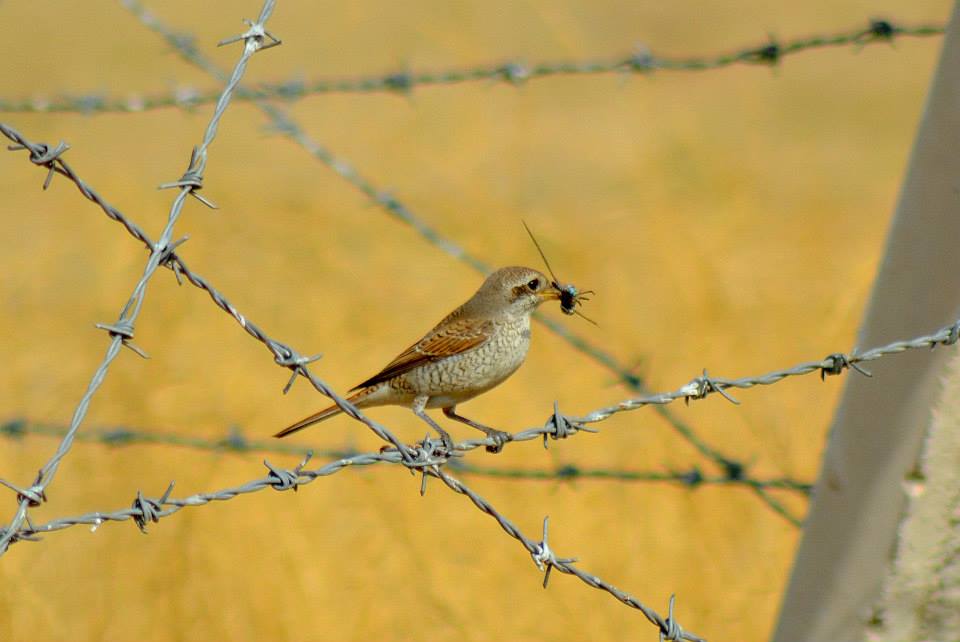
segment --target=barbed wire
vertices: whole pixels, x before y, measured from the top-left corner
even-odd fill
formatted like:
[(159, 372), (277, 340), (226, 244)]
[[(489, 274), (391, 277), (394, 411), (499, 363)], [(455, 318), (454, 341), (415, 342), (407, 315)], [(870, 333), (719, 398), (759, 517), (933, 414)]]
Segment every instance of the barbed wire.
[[(89, 523), (96, 527), (106, 521), (133, 519), (143, 528), (148, 521), (157, 521), (165, 505), (178, 509), (188, 505), (203, 505), (212, 501), (222, 501), (267, 487), (296, 487), (298, 476), (306, 461), (292, 471), (278, 469), (265, 462), (271, 473), (266, 482), (258, 480), (216, 493), (195, 495), (185, 500), (171, 500), (172, 484), (159, 499), (151, 500), (138, 493), (134, 506), (136, 510), (110, 513), (95, 513), (77, 518), (66, 518), (35, 528), (27, 516), (23, 518), (26, 524), (13, 522), (0, 532), (8, 542), (35, 539), (41, 532), (50, 532), (83, 523)], [(85, 197), (99, 205), (110, 218), (122, 223), (129, 233), (143, 242), (150, 242), (145, 233), (115, 208), (106, 203), (97, 193), (79, 179), (69, 166), (59, 158), (66, 146), (51, 158), (44, 156), (37, 157), (27, 140), (5, 124), (0, 130), (25, 149), (31, 149), (31, 159), (48, 170), (46, 185), (54, 174), (61, 174), (71, 179)], [(183, 240), (163, 246), (163, 253), (152, 269), (163, 265), (172, 268), (179, 281), (181, 276), (208, 293), (217, 305), (233, 317), (252, 335), (273, 350), (277, 345), (254, 326), (208, 283), (189, 269), (174, 250)], [(437, 468), (447, 462), (450, 457), (463, 456), (460, 452), (448, 452), (443, 444), (426, 438), (415, 447), (408, 447), (398, 442), (384, 429), (385, 434), (395, 446), (389, 450), (396, 458), (396, 463), (402, 463), (411, 470), (420, 469), (424, 472), (422, 485), (427, 481), (426, 469), (430, 467)], [(194, 152), (187, 176), (168, 186), (181, 188), (186, 195), (202, 187), (202, 170), (205, 158), (202, 150)], [(285, 391), (299, 375), (309, 378), (319, 390), (318, 381), (306, 369), (306, 363), (316, 358), (306, 359), (291, 351), (275, 357), (277, 363), (294, 371)], [(623, 602), (640, 609), (650, 618), (652, 612), (637, 601), (593, 577), (593, 586), (610, 592)], [(676, 637), (685, 635), (672, 619), (672, 614), (665, 620), (660, 619), (661, 634)], [(365, 458), (359, 457), (335, 464), (330, 470), (338, 470)], [(261, 23), (253, 24), (245, 39), (252, 33), (265, 34)], [(384, 461), (381, 453), (370, 453), (371, 461)], [(17, 492), (22, 490), (11, 483), (2, 482)], [(592, 578), (583, 572), (573, 572), (581, 578)], [(75, 431), (68, 431), (68, 436), (72, 441)], [(363, 419), (354, 408), (355, 418)], [(475, 444), (467, 447), (473, 449), (481, 444)], [(348, 413), (353, 408), (346, 404)]]
[[(785, 477), (758, 479), (705, 474), (696, 466), (681, 469), (649, 471), (592, 467), (587, 468), (568, 463), (558, 465), (552, 469), (532, 469), (480, 466), (458, 458), (447, 461), (448, 467), (457, 472), (475, 476), (512, 480), (551, 481), (604, 480), (628, 482), (659, 482), (674, 483), (690, 488), (713, 485), (724, 486), (741, 485), (766, 489), (791, 491), (806, 496), (811, 493), (812, 483)], [(140, 445), (165, 445), (203, 451), (234, 453), (259, 453), (303, 456), (310, 453), (322, 457), (345, 458), (360, 454), (356, 449), (346, 447), (324, 449), (287, 443), (275, 439), (267, 440), (249, 439), (238, 427), (232, 427), (224, 436), (208, 438), (150, 431), (121, 426), (109, 428), (89, 428), (77, 435), (77, 440), (113, 447)], [(0, 436), (12, 440), (18, 440), (28, 436), (62, 437), (67, 431), (66, 426), (40, 423), (19, 419), (10, 419), (0, 423)]]
[(320, 478), (331, 475), (350, 467), (384, 463), (406, 465), (411, 472), (419, 470), (422, 474), (421, 495), (425, 493), (427, 476), (439, 477), (450, 489), (466, 496), (483, 512), (494, 518), (505, 532), (520, 542), (531, 555), (536, 566), (545, 573), (543, 587), (547, 587), (551, 569), (577, 577), (591, 587), (607, 592), (624, 604), (641, 611), (648, 620), (660, 629), (661, 639), (704, 642), (701, 638), (683, 630), (673, 617), (672, 598), (668, 618), (664, 618), (637, 599), (601, 579), (574, 566), (575, 558), (559, 558), (550, 549), (547, 539), (547, 520), (544, 521), (543, 540), (537, 542), (525, 537), (516, 525), (494, 508), (489, 502), (441, 469), (450, 456), (441, 440), (427, 438), (418, 446), (415, 461), (407, 462), (398, 450), (366, 453), (337, 459), (318, 469), (310, 470), (305, 468), (312, 456), (308, 453), (294, 469), (279, 468), (264, 460), (268, 474), (240, 485), (211, 492), (199, 493), (183, 498), (172, 498), (173, 481), (159, 498), (146, 497), (139, 490), (130, 508), (106, 512), (95, 512), (52, 520), (38, 526), (31, 526), (19, 535), (25, 541), (37, 541), (41, 535), (64, 530), (79, 525), (90, 525), (92, 533), (105, 523), (132, 520), (143, 533), (147, 533), (147, 523), (154, 523), (187, 507), (195, 507), (232, 499), (269, 488), (280, 491), (295, 490)]
[[(939, 24), (904, 26), (891, 20), (871, 19), (867, 25), (837, 33), (802, 37), (782, 43), (772, 38), (763, 44), (746, 46), (732, 52), (706, 56), (660, 57), (641, 47), (629, 55), (597, 60), (526, 63), (518, 61), (436, 71), (406, 71), (352, 78), (322, 78), (306, 82), (302, 79), (261, 83), (239, 98), (245, 100), (279, 99), (292, 101), (319, 94), (338, 93), (392, 93), (407, 94), (420, 87), (447, 86), (480, 81), (497, 81), (513, 86), (550, 77), (613, 74), (645, 75), (665, 71), (708, 71), (738, 65), (769, 66), (779, 64), (786, 57), (804, 52), (845, 46), (860, 47), (879, 42), (893, 43), (897, 38), (921, 38), (942, 35), (945, 27)], [(36, 96), (17, 99), (0, 98), (0, 112), (21, 113), (83, 113), (140, 112), (168, 107), (191, 108), (214, 102), (218, 95), (218, 90), (183, 87), (163, 92), (131, 95), (123, 98), (94, 94), (64, 95), (52, 98)], [(194, 47), (192, 39), (184, 37), (181, 44)]]
[[(181, 276), (197, 287), (207, 292), (215, 304), (230, 315), (253, 337), (264, 344), (274, 355), (276, 364), (292, 369), (293, 373), (284, 390), (288, 390), (298, 375), (306, 377), (317, 390), (332, 399), (350, 416), (366, 424), (380, 437), (394, 446), (408, 461), (412, 456), (408, 449), (385, 427), (373, 421), (332, 390), (309, 370), (308, 364), (320, 357), (303, 357), (291, 347), (271, 338), (253, 322), (237, 310), (226, 297), (201, 276), (192, 271), (172, 247), (166, 262), (180, 280)], [(104, 201), (97, 192), (84, 183), (63, 160), (49, 161), (48, 180), (53, 173), (59, 173), (73, 181), (84, 196), (99, 205), (110, 218), (121, 223), (130, 234), (151, 248), (152, 244), (143, 231), (118, 210)], [(722, 464), (726, 479), (739, 481), (749, 488), (772, 509), (798, 528), (802, 522), (787, 510), (785, 506), (767, 493), (762, 481), (748, 476), (744, 466), (730, 459), (715, 455)], [(564, 431), (563, 438), (577, 432), (568, 430), (570, 425), (556, 407), (546, 428), (524, 431), (513, 436), (513, 441), (523, 441), (540, 437), (553, 436)], [(11, 128), (0, 123), (0, 132), (27, 146), (46, 147), (29, 141)], [(463, 450), (494, 445), (485, 439), (458, 443), (457, 448)], [(676, 424), (693, 436), (692, 430), (676, 419)], [(632, 382), (634, 386), (643, 386), (636, 377)], [(551, 421), (556, 430), (549, 428)]]
[(915, 349), (924, 348), (932, 349), (939, 345), (949, 346), (956, 344), (960, 335), (960, 320), (933, 333), (907, 340), (900, 340), (859, 353), (856, 349), (850, 353), (833, 353), (820, 360), (804, 362), (789, 368), (769, 372), (761, 375), (736, 379), (726, 379), (709, 376), (706, 371), (675, 391), (628, 399), (617, 404), (599, 409), (579, 417), (567, 418), (571, 423), (588, 424), (602, 421), (618, 413), (652, 405), (664, 405), (680, 399), (687, 401), (702, 399), (716, 392), (734, 404), (740, 403), (725, 391), (731, 388), (745, 389), (763, 385), (772, 385), (790, 377), (819, 372), (822, 379), (852, 369), (865, 376), (873, 376), (858, 364)]
[[(111, 341), (104, 359), (96, 370), (74, 413), (70, 426), (51, 458), (43, 465), (33, 483), (25, 489), (8, 482), (4, 484), (16, 491), (19, 504), (15, 515), (0, 534), (0, 557), (7, 551), (11, 542), (18, 538), (24, 522), (28, 521), (28, 510), (46, 500), (46, 488), (51, 484), (62, 460), (68, 453), (93, 397), (106, 377), (110, 365), (125, 345), (141, 356), (147, 356), (132, 343), (135, 323), (144, 303), (147, 284), (159, 266), (166, 261), (170, 253), (181, 241), (172, 242), (172, 233), (187, 198), (192, 195), (208, 206), (213, 206), (197, 193), (203, 186), (203, 173), (206, 165), (208, 148), (216, 136), (220, 121), (252, 55), (269, 44), (264, 42), (268, 35), (263, 25), (272, 13), (274, 0), (265, 0), (258, 20), (250, 25), (248, 32), (230, 42), (243, 40), (244, 48), (214, 110), (199, 147), (194, 148), (188, 168), (180, 179), (160, 187), (179, 188), (171, 206), (166, 224), (157, 243), (150, 248), (150, 254), (142, 275), (115, 322), (97, 325), (111, 335)], [(11, 150), (28, 150), (32, 163), (49, 168), (44, 186), (48, 186), (57, 166), (63, 169), (63, 163), (58, 158), (69, 148), (64, 142), (52, 148), (46, 145), (31, 147), (21, 140)], [(3, 132), (6, 136), (11, 131), (4, 126)]]
[(664, 619), (655, 611), (646, 606), (638, 600), (596, 576), (587, 573), (575, 566), (576, 558), (560, 558), (551, 550), (548, 540), (548, 528), (549, 518), (545, 517), (543, 523), (542, 539), (538, 542), (528, 538), (508, 519), (496, 511), (492, 505), (461, 482), (438, 467), (425, 468), (426, 473), (438, 477), (452, 490), (469, 498), (478, 509), (494, 518), (504, 531), (523, 545), (532, 557), (538, 568), (544, 571), (543, 587), (547, 587), (551, 571), (555, 568), (561, 573), (573, 575), (589, 586), (605, 591), (624, 604), (641, 611), (646, 618), (660, 630), (660, 641), (685, 639), (694, 642), (705, 642), (702, 638), (683, 630), (673, 617), (674, 598), (671, 596), (668, 618)]
[[(237, 86), (250, 56), (258, 50), (280, 43), (263, 26), (273, 9), (274, 0), (266, 0), (259, 18), (246, 33), (221, 43), (244, 41), (244, 50), (217, 104), (200, 146), (195, 148), (185, 174), (178, 180), (162, 186), (179, 189), (158, 242), (152, 242), (142, 229), (104, 201), (74, 174), (61, 156), (69, 147), (63, 143), (53, 147), (28, 141), (8, 126), (0, 124), (0, 131), (18, 144), (11, 149), (26, 149), (32, 162), (47, 169), (46, 188), (55, 173), (71, 179), (81, 192), (151, 251), (143, 274), (114, 324), (97, 326), (111, 334), (111, 344), (99, 368), (95, 372), (69, 426), (62, 428), (60, 445), (28, 489), (0, 480), (18, 494), (18, 509), (8, 526), (0, 530), (0, 556), (13, 541), (35, 539), (40, 535), (83, 524), (96, 528), (108, 521), (133, 520), (140, 529), (186, 507), (227, 500), (264, 489), (289, 490), (352, 466), (379, 463), (399, 464), (422, 475), (421, 493), (429, 476), (439, 478), (450, 489), (469, 498), (478, 509), (494, 518), (505, 532), (522, 544), (544, 574), (545, 588), (553, 567), (607, 593), (627, 605), (640, 610), (660, 631), (661, 639), (701, 640), (682, 629), (673, 617), (673, 597), (666, 620), (631, 596), (574, 566), (575, 559), (557, 557), (548, 545), (546, 518), (541, 541), (531, 540), (484, 499), (444, 470), (444, 466), (468, 472), (459, 458), (467, 451), (492, 444), (493, 439), (467, 440), (448, 452), (442, 441), (426, 438), (411, 447), (403, 444), (384, 427), (369, 419), (332, 391), (306, 368), (319, 357), (305, 358), (288, 346), (272, 339), (237, 310), (220, 292), (186, 266), (175, 250), (185, 239), (173, 241), (173, 229), (188, 195), (213, 208), (213, 204), (201, 196), (207, 149), (215, 137), (219, 121), (232, 96), (257, 100), (259, 96)], [(342, 456), (318, 469), (307, 471), (308, 455), (293, 469), (278, 468), (264, 460), (269, 474), (238, 486), (179, 499), (171, 498), (173, 483), (159, 498), (151, 499), (138, 492), (131, 508), (57, 519), (35, 528), (29, 518), (29, 509), (46, 500), (45, 491), (75, 439), (97, 440), (97, 433), (78, 433), (90, 401), (106, 375), (108, 367), (124, 345), (145, 356), (133, 343), (134, 325), (143, 304), (147, 283), (159, 266), (171, 268), (176, 276), (207, 292), (213, 301), (273, 353), (276, 363), (292, 371), (286, 391), (299, 375), (393, 446), (378, 452)], [(852, 368), (867, 374), (857, 364), (912, 349), (957, 343), (960, 321), (933, 334), (849, 355), (841, 353), (756, 377), (717, 379), (704, 374), (674, 392), (632, 398), (578, 418), (560, 413), (558, 407), (543, 426), (515, 433), (511, 441), (560, 439), (572, 436), (617, 413), (651, 404), (662, 413), (664, 405), (679, 398), (700, 399), (716, 392), (735, 402), (725, 390), (775, 384), (788, 377), (818, 371), (825, 377)], [(871, 42), (900, 35), (931, 35), (942, 32), (942, 27), (923, 27), (912, 33), (883, 21), (873, 21), (869, 30), (817, 40), (798, 41), (782, 46), (774, 42), (754, 51), (753, 58), (720, 57), (699, 67), (705, 69), (745, 62), (775, 64), (782, 56), (809, 48)], [(485, 272), (490, 269), (424, 224), (393, 197), (375, 187), (329, 153), (326, 162), (358, 188), (449, 253)], [(745, 483), (788, 519), (796, 520), (769, 496), (768, 489), (809, 491), (791, 480), (750, 480), (741, 476), (743, 467), (698, 439), (690, 427), (678, 420), (674, 427), (697, 445), (699, 451), (726, 468), (727, 476), (715, 483)], [(617, 72), (616, 68), (589, 67), (603, 63), (575, 63), (519, 71), (524, 79), (560, 74)], [(545, 471), (510, 471), (473, 467), (503, 477), (547, 478)], [(635, 478), (680, 481), (693, 479), (692, 473), (635, 473)], [(166, 29), (134, 0), (124, 2), (153, 30)], [(274, 106), (263, 104), (265, 111), (280, 114), (274, 121), (278, 128), (299, 128)], [(640, 377), (621, 368), (621, 379), (634, 390), (645, 390)], [(609, 366), (621, 367), (612, 357), (599, 350), (593, 357)], [(555, 478), (576, 478), (585, 472), (569, 466)], [(648, 54), (643, 54), (653, 69), (671, 69)], [(572, 345), (580, 341), (586, 355), (596, 349), (573, 334)], [(447, 80), (414, 84), (446, 84), (474, 79), (451, 77)], [(227, 77), (211, 64), (209, 72), (222, 80)], [(204, 60), (186, 38), (181, 44)], [(710, 480), (695, 468), (698, 484)], [(115, 433), (120, 443), (131, 435)], [(595, 471), (598, 478), (611, 471)]]
[[(443, 236), (415, 214), (395, 196), (388, 191), (379, 189), (344, 160), (339, 158), (309, 137), (285, 111), (261, 99), (253, 103), (269, 117), (273, 128), (295, 142), (360, 191), (378, 206), (412, 228), (431, 244), (483, 274), (488, 274), (493, 270), (485, 261), (471, 254), (452, 240)], [(535, 313), (534, 318), (577, 350), (603, 366), (616, 375), (619, 381), (634, 391), (645, 394), (650, 392), (640, 376), (620, 363), (615, 357), (545, 315)], [(123, 5), (148, 28), (158, 34), (187, 61), (217, 78), (222, 78), (222, 71), (196, 48), (192, 37), (178, 32), (159, 21), (135, 0), (123, 0)], [(749, 478), (745, 463), (722, 453), (697, 435), (693, 427), (663, 407), (658, 407), (656, 411), (678, 434), (731, 478)], [(785, 509), (768, 495), (754, 489), (758, 497), (778, 513), (787, 516)], [(800, 524), (796, 518), (788, 517), (796, 525)]]
[[(289, 390), (297, 376), (303, 376), (320, 392), (331, 399), (348, 415), (368, 426), (378, 437), (402, 450), (405, 446), (386, 427), (371, 419), (342, 397), (310, 371), (309, 364), (319, 359), (320, 355), (305, 357), (288, 345), (272, 338), (234, 306), (227, 297), (202, 276), (190, 269), (176, 251), (179, 242), (170, 246), (161, 264), (171, 269), (180, 284), (184, 278), (191, 284), (207, 293), (216, 305), (228, 314), (250, 335), (262, 343), (271, 351), (277, 364), (293, 371), (284, 391)], [(63, 158), (59, 157), (37, 165), (48, 167), (47, 184), (53, 174), (63, 175), (74, 183), (82, 194), (100, 207), (109, 218), (122, 224), (131, 236), (143, 242), (148, 249), (156, 246), (141, 228), (116, 208), (104, 200), (99, 193), (80, 178)], [(28, 149), (41, 151), (47, 148), (45, 144), (32, 142), (8, 125), (0, 123), (0, 133)]]
[[(35, 540), (39, 535), (82, 524), (90, 524), (95, 529), (107, 521), (122, 521), (131, 519), (144, 531), (148, 522), (154, 522), (187, 506), (205, 505), (213, 501), (224, 501), (269, 487), (284, 490), (298, 487), (301, 474), (309, 456), (292, 470), (279, 469), (264, 461), (270, 472), (268, 476), (213, 493), (200, 493), (181, 500), (169, 498), (173, 488), (172, 483), (159, 499), (151, 499), (138, 492), (131, 508), (119, 511), (91, 513), (77, 517), (61, 518), (36, 527), (27, 519), (27, 529), (18, 526), (17, 531), (9, 531), (12, 540)], [(497, 519), (501, 526), (530, 549), (529, 541), (514, 527), (488, 503), (459, 482), (451, 486), (451, 477), (438, 469), (461, 452), (447, 452), (443, 442), (426, 438), (414, 448), (404, 446), (383, 452), (339, 459), (316, 472), (316, 476), (331, 474), (351, 465), (388, 461), (405, 465), (412, 471), (419, 469), (423, 475), (421, 494), (425, 491), (426, 475), (434, 473), (453, 489), (470, 497), (474, 504)], [(628, 606), (641, 610), (648, 619), (660, 628), (661, 639), (701, 639), (683, 631), (674, 618), (672, 597), (668, 618), (664, 619), (637, 599), (617, 589), (608, 583), (573, 566), (572, 559), (555, 559), (547, 545), (545, 531), (543, 543), (534, 558), (538, 566), (545, 569), (544, 587), (550, 570), (554, 567), (579, 578), (590, 586), (606, 591)], [(269, 340), (263, 334), (250, 331), (250, 322), (238, 312), (214, 288), (191, 272), (179, 256), (175, 260), (172, 248), (167, 258), (182, 268), (174, 274), (182, 275), (195, 285), (207, 291), (213, 300), (253, 336), (266, 344)], [(125, 221), (124, 228), (138, 239), (146, 235), (133, 232), (140, 229), (115, 208), (105, 206), (102, 198), (79, 179), (69, 166), (49, 161), (48, 178), (56, 172), (71, 177), (85, 196), (96, 203), (116, 221)], [(518, 435), (517, 441), (543, 437), (545, 445), (548, 434), (554, 438), (563, 438), (573, 434), (555, 408), (553, 421), (543, 428)], [(458, 451), (489, 445), (485, 439), (456, 445)], [(4, 133), (24, 139), (8, 127), (2, 127)], [(305, 370), (298, 366), (291, 381)]]

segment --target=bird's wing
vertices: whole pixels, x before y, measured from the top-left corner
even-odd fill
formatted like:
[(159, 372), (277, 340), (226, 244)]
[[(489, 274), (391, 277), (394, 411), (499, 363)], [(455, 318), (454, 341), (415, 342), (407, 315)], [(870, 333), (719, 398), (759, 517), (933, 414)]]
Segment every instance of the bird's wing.
[(421, 365), (457, 355), (479, 347), (488, 341), (493, 331), (493, 324), (490, 320), (472, 319), (461, 319), (442, 323), (399, 355), (377, 374), (361, 383), (353, 389), (357, 389), (377, 384), (407, 372)]

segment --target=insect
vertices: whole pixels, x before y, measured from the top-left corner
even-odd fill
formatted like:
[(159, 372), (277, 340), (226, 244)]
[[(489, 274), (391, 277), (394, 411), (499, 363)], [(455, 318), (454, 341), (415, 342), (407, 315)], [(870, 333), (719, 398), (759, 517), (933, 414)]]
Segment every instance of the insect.
[(594, 294), (594, 290), (579, 291), (575, 285), (571, 284), (561, 284), (552, 269), (540, 245), (527, 224), (522, 220), (523, 225), (538, 251), (552, 279), (551, 286), (560, 293), (560, 304), (561, 310), (564, 314), (580, 316), (592, 324), (597, 325), (595, 321), (584, 315), (577, 308), (584, 301), (589, 301), (589, 295)]

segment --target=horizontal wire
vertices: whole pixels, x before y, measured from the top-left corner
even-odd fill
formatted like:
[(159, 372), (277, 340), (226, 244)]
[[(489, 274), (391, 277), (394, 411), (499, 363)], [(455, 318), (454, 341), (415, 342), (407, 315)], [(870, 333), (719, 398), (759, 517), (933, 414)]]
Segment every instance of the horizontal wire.
[[(713, 485), (727, 486), (737, 485), (789, 491), (808, 496), (812, 489), (812, 484), (787, 477), (760, 479), (703, 474), (696, 465), (683, 470), (649, 471), (578, 466), (573, 464), (563, 464), (551, 469), (533, 469), (479, 466), (460, 459), (450, 459), (447, 465), (454, 471), (470, 475), (510, 480), (563, 481), (589, 480), (635, 482), (668, 482), (691, 488)], [(172, 433), (160, 433), (126, 427), (88, 429), (77, 436), (77, 440), (113, 447), (140, 445), (164, 445), (209, 452), (260, 453), (304, 456), (309, 453), (324, 457), (343, 458), (361, 454), (354, 449), (346, 447), (323, 449), (297, 445), (273, 439), (269, 440), (248, 439), (239, 429), (234, 428), (221, 437), (206, 438)], [(0, 437), (17, 440), (30, 436), (59, 437), (66, 433), (66, 427), (17, 419), (0, 422)]]
[[(690, 72), (714, 70), (736, 65), (776, 65), (786, 57), (818, 49), (842, 47), (862, 47), (868, 44), (906, 38), (923, 38), (942, 35), (945, 27), (939, 24), (904, 26), (889, 20), (870, 20), (867, 25), (837, 33), (796, 38), (782, 43), (772, 39), (762, 44), (746, 46), (731, 52), (705, 56), (668, 57), (655, 55), (644, 49), (625, 55), (596, 60), (524, 63), (520, 62), (499, 63), (437, 71), (405, 71), (352, 78), (321, 78), (311, 81), (295, 80), (260, 83), (238, 98), (244, 100), (278, 99), (292, 101), (316, 95), (334, 93), (408, 93), (420, 87), (447, 86), (483, 81), (498, 81), (512, 87), (545, 78), (615, 74), (646, 75), (657, 72)], [(51, 97), (0, 98), (0, 112), (19, 113), (102, 113), (123, 112), (134, 113), (172, 107), (191, 108), (214, 102), (220, 90), (182, 87), (161, 92), (114, 97), (98, 93), (68, 94)], [(191, 38), (180, 34), (179, 46), (196, 48)]]

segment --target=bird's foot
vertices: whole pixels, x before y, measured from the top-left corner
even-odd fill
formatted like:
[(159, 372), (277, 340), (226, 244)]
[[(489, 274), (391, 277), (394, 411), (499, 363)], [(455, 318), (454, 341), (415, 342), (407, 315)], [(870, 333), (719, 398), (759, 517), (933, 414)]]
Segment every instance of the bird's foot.
[(488, 438), (492, 439), (495, 443), (486, 446), (486, 451), (492, 453), (499, 453), (505, 444), (513, 439), (510, 433), (487, 427), (482, 427), (481, 430), (486, 434)]
[(455, 449), (455, 444), (450, 434), (438, 426), (434, 426), (435, 430), (437, 431), (444, 446), (449, 453), (453, 453)]

